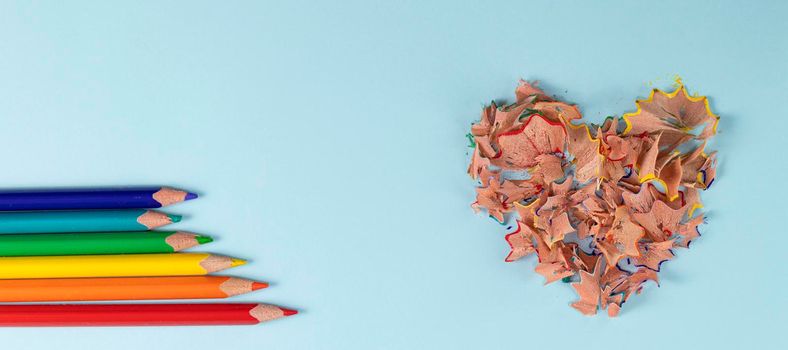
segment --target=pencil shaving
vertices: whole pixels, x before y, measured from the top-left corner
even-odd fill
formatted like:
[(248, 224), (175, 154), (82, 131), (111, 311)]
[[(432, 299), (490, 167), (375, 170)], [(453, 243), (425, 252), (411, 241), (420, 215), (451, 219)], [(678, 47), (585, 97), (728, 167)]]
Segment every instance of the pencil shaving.
[(534, 84), (522, 80), (515, 91), (516, 103), (499, 107), (494, 103), (483, 109), (480, 120), (472, 126), (469, 135), (473, 149), (468, 173), (478, 184), (473, 210), (484, 211), (501, 224), (510, 223), (511, 232), (504, 237), (511, 250), (504, 260), (509, 262), (534, 254), (539, 259), (535, 270), (545, 278), (545, 285), (560, 280), (571, 282), (580, 299), (570, 305), (584, 315), (593, 315), (603, 308), (611, 318), (617, 316), (622, 306), (633, 294), (640, 293), (647, 281), (658, 283), (658, 273), (663, 263), (674, 257), (673, 248), (686, 248), (701, 235), (697, 229), (704, 221), (699, 191), (708, 189), (715, 177), (716, 153), (705, 153), (706, 141), (716, 134), (719, 117), (710, 111), (707, 97), (693, 97), (679, 80), (676, 91), (668, 92), (654, 89), (648, 99), (636, 101), (637, 110), (620, 117), (609, 117), (601, 124), (574, 123), (583, 118), (577, 107), (550, 97)]

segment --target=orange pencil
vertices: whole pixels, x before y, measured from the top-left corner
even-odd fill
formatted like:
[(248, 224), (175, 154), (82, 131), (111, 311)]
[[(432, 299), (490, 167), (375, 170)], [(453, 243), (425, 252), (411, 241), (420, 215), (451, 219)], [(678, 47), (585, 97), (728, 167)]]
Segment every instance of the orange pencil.
[(66, 301), (136, 300), (169, 299), (198, 299), (225, 298), (268, 287), (268, 284), (239, 278), (224, 276), (179, 276), (177, 277), (128, 277), (106, 278), (63, 278), (41, 279), (14, 279), (0, 280), (0, 302), (43, 302)]

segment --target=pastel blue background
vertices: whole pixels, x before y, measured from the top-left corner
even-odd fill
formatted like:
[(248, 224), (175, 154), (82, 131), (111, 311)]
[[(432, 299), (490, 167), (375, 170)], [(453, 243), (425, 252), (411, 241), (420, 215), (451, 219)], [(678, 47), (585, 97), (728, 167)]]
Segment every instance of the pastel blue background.
[[(189, 217), (176, 227), (215, 235), (219, 240), (205, 249), (252, 260), (231, 273), (271, 281), (273, 287), (235, 300), (264, 301), (302, 309), (299, 316), (255, 327), (60, 329), (0, 329), (3, 349), (597, 349), (786, 348), (785, 199), (786, 98), (788, 87), (788, 4), (780, 1), (620, 1), (478, 2), (454, 1), (231, 2), (158, 1), (2, 2), (0, 9), (0, 135), (3, 187), (141, 184), (170, 184), (201, 192), (202, 199), (170, 209)], [(665, 266), (660, 289), (652, 285), (626, 305), (619, 318), (583, 317), (568, 306), (576, 297), (568, 284), (543, 285), (532, 258), (507, 265), (504, 228), (470, 210), (473, 182), (465, 176), (468, 149), (464, 135), (484, 104), (493, 99), (511, 101), (518, 78), (540, 79), (548, 92), (579, 104), (591, 121), (633, 110), (635, 97), (645, 97), (652, 86), (669, 86), (673, 75), (679, 73), (692, 91), (711, 96), (712, 108), (723, 117), (715, 147), (722, 153), (718, 180), (703, 198), (710, 215), (701, 239)]]

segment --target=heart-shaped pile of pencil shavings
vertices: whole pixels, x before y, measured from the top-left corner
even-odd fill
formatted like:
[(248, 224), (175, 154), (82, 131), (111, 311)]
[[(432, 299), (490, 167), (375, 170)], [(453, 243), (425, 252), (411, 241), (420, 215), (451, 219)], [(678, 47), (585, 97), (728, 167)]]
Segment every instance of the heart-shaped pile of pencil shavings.
[(533, 84), (523, 81), (516, 87), (516, 103), (499, 107), (494, 103), (483, 109), (479, 122), (472, 125), (469, 137), (474, 148), (468, 172), (478, 185), (476, 201), (471, 205), (476, 211), (483, 210), (500, 223), (510, 223), (511, 232), (504, 237), (512, 248), (505, 261), (514, 261), (535, 252), (538, 262), (535, 271), (544, 276), (547, 284), (559, 280), (572, 283), (580, 299), (570, 305), (585, 315), (593, 315), (600, 309), (607, 309), (608, 316), (616, 316), (625, 302), (649, 280), (657, 282), (660, 265), (674, 256), (673, 248), (686, 248), (700, 235), (697, 227), (704, 222), (699, 190), (707, 190), (715, 178), (716, 154), (704, 151), (707, 140), (715, 135), (719, 117), (711, 112), (706, 97), (690, 95), (679, 79), (675, 92), (666, 92), (654, 89), (648, 99), (636, 101), (637, 110), (620, 117), (609, 117), (600, 125), (583, 123), (578, 107), (551, 98)]

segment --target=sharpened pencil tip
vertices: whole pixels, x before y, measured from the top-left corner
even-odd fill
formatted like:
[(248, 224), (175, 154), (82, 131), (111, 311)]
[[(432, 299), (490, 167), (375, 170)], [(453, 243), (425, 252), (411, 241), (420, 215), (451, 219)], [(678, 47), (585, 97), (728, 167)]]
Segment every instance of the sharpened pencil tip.
[(260, 282), (253, 282), (251, 287), (252, 291), (263, 289), (268, 287), (269, 286), (268, 283)]
[(201, 245), (213, 242), (213, 238), (212, 238), (208, 236), (197, 235), (199, 236), (195, 236), (196, 241)]
[(167, 214), (167, 217), (172, 221), (170, 222), (176, 223), (181, 221), (182, 220), (182, 216), (181, 215), (177, 215)]
[(231, 263), (231, 267), (234, 267), (244, 265), (246, 264), (246, 261), (241, 259), (232, 258)]
[(184, 200), (188, 200), (197, 199), (198, 197), (198, 195), (194, 193), (188, 192), (186, 195)]
[(282, 308), (280, 306), (280, 308), (282, 311), (284, 316), (290, 316), (298, 314), (298, 312), (299, 311), (290, 309)]

